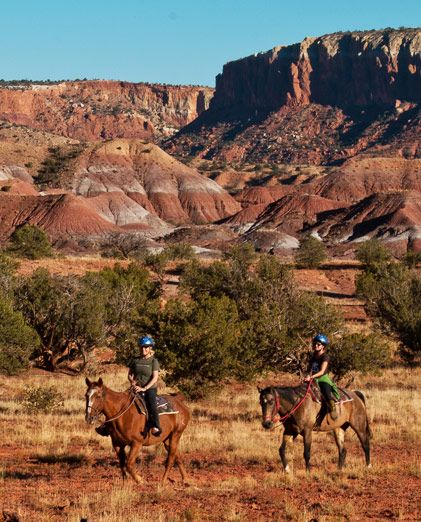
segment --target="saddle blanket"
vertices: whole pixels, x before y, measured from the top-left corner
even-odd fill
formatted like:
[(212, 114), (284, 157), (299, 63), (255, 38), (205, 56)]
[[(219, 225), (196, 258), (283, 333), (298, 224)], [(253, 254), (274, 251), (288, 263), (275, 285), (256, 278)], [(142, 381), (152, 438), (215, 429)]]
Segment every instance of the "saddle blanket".
[[(179, 412), (174, 407), (170, 400), (163, 396), (157, 396), (157, 406), (159, 415), (177, 414)], [(142, 394), (137, 394), (136, 396), (135, 403), (138, 410), (140, 414), (146, 414), (147, 408)]]
[[(314, 402), (321, 403), (323, 399), (319, 386), (315, 383), (313, 382), (310, 389), (310, 393)], [(337, 404), (353, 401), (353, 398), (349, 395), (347, 391), (339, 387), (337, 387), (340, 396), (339, 400), (333, 397), (335, 401), (336, 405)], [(304, 388), (304, 394), (305, 392), (305, 388)]]

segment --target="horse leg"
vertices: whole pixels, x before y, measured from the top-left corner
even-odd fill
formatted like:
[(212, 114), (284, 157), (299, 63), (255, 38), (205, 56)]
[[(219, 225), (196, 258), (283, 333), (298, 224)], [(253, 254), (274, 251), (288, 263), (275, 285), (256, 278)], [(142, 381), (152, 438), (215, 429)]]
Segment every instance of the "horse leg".
[(123, 480), (127, 479), (126, 464), (126, 455), (124, 446), (120, 446), (116, 445), (114, 446), (113, 446), (119, 460), (120, 466), (121, 471)]
[(334, 430), (334, 434), (335, 440), (338, 450), (338, 468), (341, 469), (344, 467), (347, 452), (345, 446), (344, 448), (344, 444), (345, 430), (341, 428), (338, 428)]
[(305, 428), (302, 433), (304, 445), (304, 458), (306, 467), (306, 471), (309, 472), (310, 470), (311, 447), (312, 439), (312, 430), (308, 428)]
[(359, 439), (365, 455), (365, 459), (367, 467), (371, 467), (370, 456), (370, 443), (371, 433), (365, 408), (364, 406), (364, 412), (359, 412), (353, 413), (349, 422), (350, 425), (357, 435)]
[(296, 434), (288, 432), (289, 431), (285, 430), (283, 436), (282, 443), (279, 449), (279, 453), (283, 466), (285, 472), (289, 474), (290, 470), (289, 464), (287, 458), (287, 448), (291, 446), (293, 442), (296, 437)]
[(142, 478), (136, 473), (135, 462), (136, 464), (136, 459), (142, 446), (139, 442), (133, 441), (131, 444), (129, 453), (127, 457), (126, 469), (130, 475), (138, 484), (142, 483)]
[[(161, 481), (163, 486), (166, 483), (169, 473), (173, 466), (177, 460), (179, 464), (178, 457), (178, 445), (181, 434), (172, 433), (169, 438), (168, 445), (168, 453), (165, 465), (165, 471)], [(181, 470), (183, 467), (184, 475), (185, 477), (185, 470), (183, 465), (179, 466), (181, 472), (184, 481), (183, 473)]]
[[(178, 467), (182, 478), (183, 483), (186, 483), (187, 475), (187, 473), (177, 448), (177, 450), (175, 458), (175, 463)], [(168, 441), (164, 441), (164, 445), (169, 456), (170, 449), (170, 445)]]

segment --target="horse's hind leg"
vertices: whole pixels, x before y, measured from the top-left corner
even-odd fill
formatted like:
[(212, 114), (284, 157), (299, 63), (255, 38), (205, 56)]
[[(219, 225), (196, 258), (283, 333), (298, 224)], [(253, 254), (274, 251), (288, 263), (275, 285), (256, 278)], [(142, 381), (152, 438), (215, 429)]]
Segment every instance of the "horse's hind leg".
[(338, 450), (338, 466), (341, 470), (344, 466), (347, 452), (345, 447), (344, 446), (345, 430), (341, 428), (338, 428), (334, 430), (334, 434), (335, 440)]
[(178, 455), (178, 447), (179, 441), (181, 434), (173, 433), (170, 436), (166, 446), (168, 453), (165, 465), (165, 470), (164, 474), (162, 478), (162, 484), (165, 484), (168, 478), (168, 475), (173, 466), (176, 461), (178, 465), (184, 482), (186, 476), (186, 472), (184, 466), (181, 462)]
[(365, 455), (365, 459), (367, 467), (371, 467), (370, 456), (370, 442), (371, 432), (368, 421), (365, 409), (364, 408), (364, 412), (360, 412), (357, 414), (353, 415), (349, 422), (350, 425), (357, 435), (359, 439)]
[[(187, 475), (187, 473), (183, 462), (177, 449), (176, 455), (175, 458), (175, 463), (178, 467), (182, 478), (183, 483), (186, 483)], [(170, 445), (169, 441), (165, 441), (167, 442), (164, 442), (164, 446), (169, 454), (170, 449)]]

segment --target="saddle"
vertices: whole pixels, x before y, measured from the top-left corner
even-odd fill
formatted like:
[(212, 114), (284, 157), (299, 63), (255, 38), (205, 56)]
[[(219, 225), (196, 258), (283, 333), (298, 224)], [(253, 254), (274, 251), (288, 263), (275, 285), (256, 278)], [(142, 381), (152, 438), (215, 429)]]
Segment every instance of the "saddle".
[[(175, 414), (180, 413), (174, 407), (170, 400), (163, 396), (157, 396), (157, 404), (158, 414), (161, 415)], [(137, 409), (140, 414), (148, 416), (147, 407), (142, 393), (137, 393), (135, 399), (134, 403)]]
[[(325, 401), (324, 400), (319, 387), (316, 382), (312, 382), (310, 389), (310, 395), (313, 401), (317, 403), (321, 403)], [(338, 391), (340, 395), (339, 400), (332, 396), (336, 404), (341, 404), (347, 402), (353, 401), (353, 398), (349, 395), (347, 391), (337, 386)], [(303, 385), (303, 396), (306, 390), (306, 385)]]

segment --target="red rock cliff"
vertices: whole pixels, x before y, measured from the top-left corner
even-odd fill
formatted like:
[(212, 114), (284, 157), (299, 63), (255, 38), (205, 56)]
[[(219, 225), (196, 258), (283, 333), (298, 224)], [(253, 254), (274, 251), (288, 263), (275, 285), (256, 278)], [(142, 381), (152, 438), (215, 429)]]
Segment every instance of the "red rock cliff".
[(234, 106), (252, 110), (276, 110), (285, 105), (300, 105), (312, 103), (336, 106), (344, 109), (372, 105), (394, 105), (397, 99), (415, 102), (421, 101), (421, 29), (406, 29), (332, 34), (316, 38), (307, 38), (298, 44), (276, 47), (270, 51), (228, 63), (223, 68), (223, 73), (217, 76), (215, 95), (211, 103), (211, 109), (225, 110)]
[(75, 81), (48, 85), (42, 84), (4, 85), (0, 90), (0, 119), (65, 136), (86, 140), (94, 140), (102, 138), (135, 137), (159, 140), (162, 136), (168, 136), (193, 120), (207, 108), (214, 89), (205, 87), (175, 86), (109, 81)]

